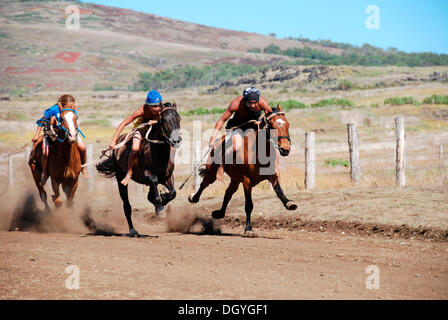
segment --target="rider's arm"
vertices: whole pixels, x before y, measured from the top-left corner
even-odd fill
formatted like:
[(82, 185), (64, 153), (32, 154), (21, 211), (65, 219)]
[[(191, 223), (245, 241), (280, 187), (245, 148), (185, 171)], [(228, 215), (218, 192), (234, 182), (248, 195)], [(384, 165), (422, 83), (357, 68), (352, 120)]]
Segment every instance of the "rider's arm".
[(264, 110), (266, 114), (269, 113), (273, 112), (272, 111), (271, 107), (270, 107), (268, 102), (265, 98), (261, 97), (260, 96), (259, 105), (263, 110)]
[(36, 132), (32, 140), (33, 143), (37, 141), (39, 137), (40, 133), (42, 130), (42, 126), (37, 126)]
[(117, 138), (126, 126), (131, 123), (138, 117), (142, 116), (143, 114), (143, 107), (141, 107), (133, 113), (123, 121), (120, 124), (116, 130), (109, 146), (111, 149), (115, 146)]
[(219, 132), (222, 128), (224, 124), (238, 108), (239, 104), (239, 101), (235, 101), (238, 99), (234, 99), (236, 100), (232, 101), (228, 108), (220, 118), (215, 125), (213, 133), (209, 143), (209, 147), (212, 147)]

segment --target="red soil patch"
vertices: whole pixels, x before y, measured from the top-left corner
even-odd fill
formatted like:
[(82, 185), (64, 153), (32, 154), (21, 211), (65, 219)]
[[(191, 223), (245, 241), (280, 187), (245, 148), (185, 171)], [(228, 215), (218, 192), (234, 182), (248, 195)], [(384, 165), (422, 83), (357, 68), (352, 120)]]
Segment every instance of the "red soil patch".
[(82, 72), (80, 73), (88, 72), (88, 68), (84, 68), (81, 70), (72, 69), (56, 68), (58, 69), (53, 69), (43, 72), (46, 73), (63, 73), (67, 72), (71, 73), (75, 73)]
[(8, 67), (2, 72), (13, 75), (17, 75), (30, 74), (42, 72), (37, 68), (30, 68), (25, 70), (24, 68), (12, 67)]
[(61, 60), (67, 63), (71, 64), (75, 62), (81, 55), (81, 53), (75, 52), (61, 51), (53, 58), (56, 60)]

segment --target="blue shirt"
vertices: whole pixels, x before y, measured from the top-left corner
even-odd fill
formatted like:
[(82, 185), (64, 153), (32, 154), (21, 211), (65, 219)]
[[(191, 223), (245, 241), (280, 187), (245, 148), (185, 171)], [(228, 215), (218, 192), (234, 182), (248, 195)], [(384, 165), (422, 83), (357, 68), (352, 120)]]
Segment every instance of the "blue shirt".
[(36, 123), (39, 126), (43, 126), (43, 124), (41, 120), (51, 120), (49, 119), (53, 116), (58, 120), (56, 121), (60, 122), (60, 112), (59, 107), (57, 104), (53, 106), (44, 111), (44, 117), (38, 120)]

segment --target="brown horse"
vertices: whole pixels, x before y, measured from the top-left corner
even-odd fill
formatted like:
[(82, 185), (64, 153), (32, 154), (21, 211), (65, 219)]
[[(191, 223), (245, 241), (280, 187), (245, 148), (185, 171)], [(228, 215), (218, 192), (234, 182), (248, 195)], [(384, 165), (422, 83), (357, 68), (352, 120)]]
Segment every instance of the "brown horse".
[[(67, 206), (72, 206), (75, 193), (78, 186), (78, 178), (81, 171), (81, 160), (77, 145), (78, 134), (77, 119), (77, 114), (75, 110), (71, 109), (63, 109), (61, 112), (61, 123), (56, 127), (49, 125), (48, 126), (55, 140), (51, 143), (47, 169), (47, 177), (50, 177), (52, 187), (54, 194), (52, 198), (56, 207), (62, 206), (62, 200), (60, 194), (60, 184), (67, 197)], [(29, 162), (35, 183), (39, 191), (40, 197), (47, 209), (49, 209), (46, 192), (44, 186), (47, 180), (42, 181), (42, 147), (43, 139), (40, 139), (31, 153), (29, 158)]]
[[(224, 139), (219, 145), (212, 150), (209, 160), (206, 166), (202, 171), (203, 179), (197, 192), (191, 195), (188, 199), (191, 203), (195, 203), (199, 201), (201, 195), (205, 188), (216, 180), (216, 175), (220, 165), (219, 161), (222, 159), (224, 166), (224, 171), (230, 176), (231, 180), (230, 184), (226, 190), (221, 209), (212, 212), (213, 219), (220, 219), (224, 218), (226, 209), (229, 202), (241, 183), (243, 184), (245, 197), (245, 203), (246, 223), (244, 235), (250, 237), (256, 236), (252, 231), (251, 220), (251, 213), (253, 209), (253, 203), (251, 193), (253, 188), (262, 181), (267, 180), (271, 183), (278, 197), (279, 197), (286, 209), (291, 210), (297, 209), (297, 204), (287, 198), (284, 194), (279, 181), (279, 173), (277, 169), (278, 158), (277, 148), (281, 156), (287, 156), (290, 151), (289, 124), (280, 105), (276, 108), (272, 108), (273, 112), (265, 115), (261, 122), (259, 130), (252, 131), (252, 137), (256, 137), (251, 139), (251, 132), (244, 135), (244, 142), (242, 147), (244, 152), (241, 163), (237, 164), (233, 158), (235, 155), (234, 153), (231, 162), (227, 161), (225, 154), (222, 150), (231, 150), (232, 146), (229, 146)], [(231, 144), (232, 139), (226, 139)]]
[[(144, 184), (150, 187), (147, 197), (148, 201), (154, 205), (157, 215), (163, 211), (165, 205), (176, 197), (176, 193), (173, 174), (175, 153), (182, 140), (180, 134), (180, 124), (181, 118), (177, 111), (176, 104), (172, 104), (167, 101), (164, 105), (157, 123), (148, 130), (146, 137), (142, 140), (139, 152), (133, 164), (133, 169), (132, 180), (140, 184)], [(96, 165), (98, 172), (109, 177), (116, 177), (119, 191), (123, 204), (123, 209), (128, 223), (129, 231), (129, 236), (139, 236), (138, 232), (134, 228), (131, 216), (132, 210), (128, 195), (128, 186), (124, 186), (121, 182), (128, 170), (128, 160), (132, 147), (132, 140), (128, 140), (121, 148), (115, 149), (110, 157), (103, 160)], [(157, 187), (160, 184), (167, 188), (168, 192), (160, 194)], [(124, 133), (118, 138), (118, 142), (126, 141)]]

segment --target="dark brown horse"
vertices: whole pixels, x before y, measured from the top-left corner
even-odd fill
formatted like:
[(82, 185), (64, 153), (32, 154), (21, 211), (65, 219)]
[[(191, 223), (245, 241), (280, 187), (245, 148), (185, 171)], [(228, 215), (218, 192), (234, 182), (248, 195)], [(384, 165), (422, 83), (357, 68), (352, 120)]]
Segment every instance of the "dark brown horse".
[(230, 176), (231, 180), (230, 184), (226, 190), (221, 209), (212, 212), (213, 219), (220, 219), (224, 218), (227, 206), (232, 196), (237, 190), (241, 182), (244, 186), (246, 222), (245, 231), (244, 235), (250, 237), (255, 236), (252, 230), (251, 221), (251, 213), (253, 209), (253, 203), (251, 193), (253, 188), (262, 181), (267, 180), (271, 183), (278, 197), (279, 197), (286, 209), (291, 210), (297, 209), (297, 205), (285, 196), (279, 182), (279, 173), (277, 169), (278, 155), (276, 148), (282, 156), (288, 156), (290, 149), (289, 124), (280, 105), (278, 108), (272, 108), (273, 112), (264, 116), (259, 129), (257, 128), (251, 133), (244, 135), (244, 142), (242, 148), (244, 148), (243, 159), (240, 164), (236, 164), (234, 159), (229, 163), (225, 158), (225, 150), (232, 149), (231, 143), (232, 139), (227, 139), (230, 144), (224, 140), (219, 144), (219, 148), (215, 147), (212, 151), (208, 162), (206, 166), (202, 171), (203, 179), (197, 192), (188, 198), (191, 203), (198, 202), (202, 193), (206, 187), (215, 181), (220, 159), (222, 159), (224, 166), (224, 171)]
[[(51, 143), (46, 176), (50, 178), (52, 187), (54, 194), (52, 198), (56, 207), (62, 206), (62, 200), (60, 194), (60, 187), (62, 184), (62, 188), (67, 197), (67, 206), (72, 206), (75, 193), (78, 186), (78, 178), (81, 171), (81, 160), (77, 145), (78, 134), (77, 119), (77, 114), (75, 110), (71, 109), (63, 109), (61, 112), (61, 123), (56, 127), (48, 125), (55, 140)], [(39, 194), (46, 208), (49, 209), (46, 192), (44, 186), (48, 178), (42, 181), (42, 143), (42, 139), (36, 145), (29, 158), (29, 165), (31, 169), (35, 183), (39, 191)]]
[[(174, 179), (173, 175), (174, 165), (174, 158), (176, 149), (182, 140), (179, 133), (180, 127), (180, 116), (177, 111), (175, 104), (165, 103), (157, 123), (151, 127), (149, 134), (143, 138), (138, 155), (134, 163), (133, 168), (132, 180), (140, 184), (150, 186), (147, 198), (155, 207), (157, 215), (163, 210), (165, 205), (176, 197), (176, 191), (174, 187)], [(98, 171), (108, 177), (116, 177), (120, 195), (123, 202), (123, 207), (129, 228), (129, 236), (138, 236), (138, 232), (134, 229), (131, 216), (132, 212), (132, 208), (129, 202), (128, 193), (128, 187), (119, 182), (125, 177), (128, 170), (128, 160), (130, 152), (132, 148), (132, 138), (120, 148), (114, 150), (110, 157), (100, 162), (96, 167)], [(167, 193), (160, 194), (157, 187), (159, 183), (168, 189)], [(125, 139), (125, 135), (121, 135), (116, 142), (120, 143)]]

